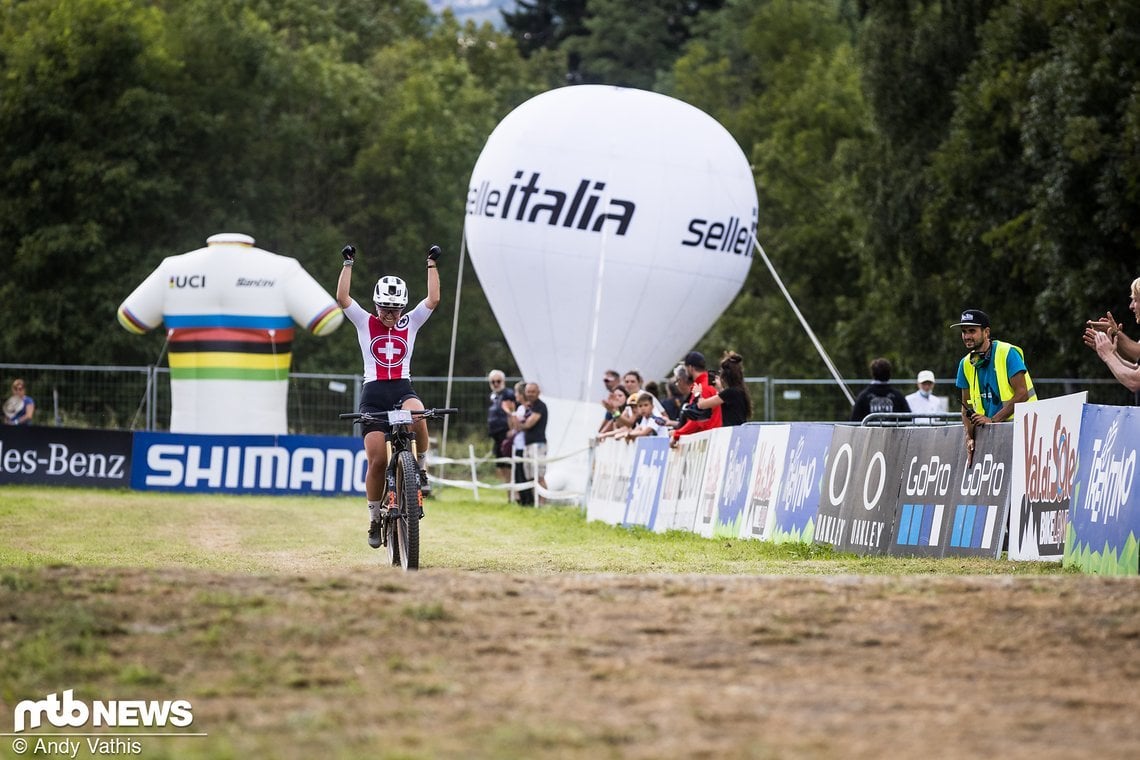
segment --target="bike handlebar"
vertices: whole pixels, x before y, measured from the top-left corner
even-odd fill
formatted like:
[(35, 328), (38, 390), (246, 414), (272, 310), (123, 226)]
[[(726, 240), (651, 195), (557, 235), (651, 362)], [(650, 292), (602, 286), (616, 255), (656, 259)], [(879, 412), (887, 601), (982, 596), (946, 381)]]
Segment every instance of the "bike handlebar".
[[(443, 408), (439, 409), (433, 408), (432, 409), (416, 410), (391, 410), (394, 411), (406, 411), (413, 416), (419, 416), (429, 418), (433, 418), (446, 415), (457, 414), (460, 410), (456, 408)], [(386, 419), (389, 412), (384, 411), (382, 412), (359, 412), (343, 413), (339, 415), (339, 419), (346, 419), (368, 421), (373, 421), (382, 419)]]

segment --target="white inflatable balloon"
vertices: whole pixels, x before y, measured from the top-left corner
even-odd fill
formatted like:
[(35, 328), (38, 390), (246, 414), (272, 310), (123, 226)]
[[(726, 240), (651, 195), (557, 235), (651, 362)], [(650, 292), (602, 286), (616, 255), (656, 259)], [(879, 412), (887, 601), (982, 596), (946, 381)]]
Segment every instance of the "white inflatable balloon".
[(584, 85), (558, 89), (536, 96), (511, 112), (491, 134), (473, 170), (466, 208), (466, 235), (472, 261), (494, 313), (525, 378), (539, 381), (547, 398), (597, 402), (602, 392), (601, 376), (604, 369), (639, 369), (647, 379), (661, 379), (691, 349), (739, 292), (751, 263), (759, 206), (749, 163), (731, 135), (706, 113), (675, 99), (642, 90)]

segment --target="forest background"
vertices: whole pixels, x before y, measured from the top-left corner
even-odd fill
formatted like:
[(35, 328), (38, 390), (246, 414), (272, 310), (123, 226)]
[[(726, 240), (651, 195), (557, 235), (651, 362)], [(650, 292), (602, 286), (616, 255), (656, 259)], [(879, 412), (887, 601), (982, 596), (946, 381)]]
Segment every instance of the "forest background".
[[(759, 238), (797, 303), (845, 378), (863, 378), (874, 355), (891, 358), (900, 379), (925, 368), (950, 377), (964, 349), (950, 324), (966, 306), (989, 311), (996, 336), (1022, 345), (1037, 377), (1105, 377), (1108, 372), (1080, 338), (1084, 321), (1111, 309), (1135, 337), (1137, 328), (1127, 311), (1129, 283), (1140, 274), (1140, 3), (1092, 0), (521, 0), (501, 30), (435, 15), (418, 0), (0, 0), (0, 362), (145, 365), (156, 362), (164, 343), (161, 329), (141, 339), (117, 327), (116, 306), (164, 257), (198, 248), (216, 231), (246, 231), (265, 249), (295, 257), (332, 293), (344, 242), (356, 243), (369, 276), (356, 278), (353, 295), (364, 301), (380, 272), (406, 272), (415, 294), (427, 244), (444, 246), (444, 297), (434, 338), (417, 345), (416, 374), (446, 375), (459, 250), (469, 175), (488, 135), (507, 112), (537, 93), (580, 82), (634, 86), (675, 96), (708, 112), (732, 133), (753, 165), (760, 202)], [(727, 347), (744, 354), (749, 376), (824, 377), (826, 369), (764, 266), (756, 260), (740, 295), (698, 346), (712, 357)], [(482, 375), (492, 366), (518, 373), (468, 259), (458, 331), (457, 375)], [(294, 370), (356, 373), (360, 358), (350, 329), (323, 338), (300, 336), (294, 344)]]

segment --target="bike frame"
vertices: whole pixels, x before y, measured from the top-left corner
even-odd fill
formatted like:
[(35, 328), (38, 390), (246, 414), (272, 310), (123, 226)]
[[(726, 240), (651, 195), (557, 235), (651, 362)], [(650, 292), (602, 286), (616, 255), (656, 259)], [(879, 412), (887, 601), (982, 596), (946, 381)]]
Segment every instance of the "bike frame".
[(387, 459), (384, 481), (384, 499), (386, 508), (381, 517), (381, 546), (387, 547), (391, 564), (400, 565), (406, 570), (418, 570), (419, 554), (419, 522), (423, 515), (423, 497), (418, 471), (418, 449), (413, 428), (416, 417), (430, 419), (456, 413), (458, 409), (440, 409), (408, 410), (399, 409), (386, 412), (372, 413), (365, 412), (341, 414), (341, 419), (349, 419), (366, 424), (386, 420), (389, 428), (385, 443)]

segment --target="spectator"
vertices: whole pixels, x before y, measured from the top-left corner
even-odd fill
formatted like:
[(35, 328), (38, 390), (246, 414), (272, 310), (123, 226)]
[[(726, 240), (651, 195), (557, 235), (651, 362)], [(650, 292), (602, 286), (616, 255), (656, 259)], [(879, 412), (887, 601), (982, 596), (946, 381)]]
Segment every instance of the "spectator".
[(669, 420), (676, 421), (679, 416), (681, 406), (689, 394), (681, 392), (679, 384), (674, 380), (669, 380), (665, 382), (666, 392), (665, 398), (660, 401), (664, 411), (664, 416)]
[[(528, 411), (521, 425), (524, 432), (526, 445), (524, 465), (527, 481), (535, 481), (540, 488), (546, 489), (545, 477), (547, 448), (546, 433), (548, 418), (548, 411), (545, 403), (540, 400), (541, 389), (537, 383), (531, 382), (526, 385), (525, 393)], [(542, 504), (544, 499), (540, 496), (538, 504)]]
[[(606, 390), (606, 394), (602, 399), (601, 403), (607, 412), (598, 431), (601, 432), (601, 427), (605, 427), (608, 422), (612, 422), (614, 411), (620, 413), (622, 407), (613, 408), (613, 389), (621, 385), (621, 380), (620, 376), (616, 370), (609, 369), (604, 372), (603, 381)], [(622, 405), (626, 402), (623, 398)]]
[[(644, 378), (638, 370), (632, 369), (623, 374), (621, 381), (628, 395), (627, 408), (627, 413), (623, 414), (615, 419), (615, 425), (619, 427), (632, 427), (636, 419), (636, 414), (631, 411), (635, 399), (644, 389)], [(653, 395), (654, 413), (658, 416), (664, 416), (665, 412), (660, 402)]]
[(683, 363), (676, 366), (671, 375), (672, 379), (669, 385), (669, 397), (663, 404), (666, 413), (665, 415), (670, 422), (671, 426), (679, 425), (681, 410), (683, 406), (687, 401), (692, 389), (692, 379)]
[[(911, 412), (915, 414), (927, 413), (932, 414), (946, 413), (948, 409), (948, 398), (933, 395), (933, 391), (936, 380), (934, 373), (929, 370), (921, 370), (916, 379), (917, 390), (906, 396), (906, 401)], [(931, 424), (932, 418), (915, 418), (917, 424)]]
[[(1140, 343), (1128, 337), (1110, 312), (1106, 312), (1105, 317), (1099, 320), (1088, 320), (1084, 335), (1085, 344), (1094, 349), (1118, 381), (1134, 393), (1140, 392)], [(1136, 322), (1140, 324), (1140, 278), (1136, 278), (1131, 285), (1131, 298), (1128, 308), (1133, 312)]]
[[(524, 465), (525, 447), (525, 431), (522, 426), (523, 421), (528, 413), (526, 402), (525, 383), (521, 381), (514, 386), (514, 393), (516, 400), (516, 409), (510, 418), (513, 462), (513, 481), (516, 485), (526, 483), (527, 479)], [(526, 488), (513, 493), (514, 499), (522, 506), (534, 506), (534, 492), (532, 488)]]
[(967, 462), (972, 462), (976, 426), (1011, 420), (1015, 404), (1036, 399), (1036, 393), (1021, 349), (1013, 344), (991, 339), (990, 319), (984, 311), (969, 308), (962, 312), (960, 321), (950, 326), (961, 328), (962, 341), (970, 352), (959, 361), (956, 384), (961, 391), (962, 415), (966, 433)]
[(851, 421), (861, 421), (873, 413), (906, 413), (910, 411), (905, 396), (890, 384), (892, 366), (888, 360), (880, 357), (873, 360), (870, 365), (872, 381), (856, 398), (851, 415)]
[(651, 436), (659, 436), (666, 437), (670, 435), (670, 429), (665, 418), (658, 415), (654, 412), (654, 404), (656, 400), (648, 391), (643, 391), (637, 395), (636, 401), (630, 401), (636, 407), (636, 416), (632, 427), (618, 429), (614, 437), (630, 441), (638, 437)]
[(639, 371), (634, 369), (626, 372), (621, 379), (622, 385), (626, 388), (627, 392), (631, 397), (642, 390), (642, 386), (644, 381), (642, 376)]
[(716, 406), (709, 410), (699, 410), (696, 403), (702, 398), (716, 395), (717, 391), (710, 381), (704, 355), (697, 351), (691, 351), (683, 361), (684, 368), (688, 376), (692, 378), (692, 384), (687, 403), (682, 409), (680, 416), (680, 425), (674, 430), (671, 445), (676, 445), (681, 436), (719, 427), (722, 423), (722, 411), (720, 406)]
[(711, 409), (715, 407), (722, 407), (722, 426), (736, 426), (744, 424), (751, 418), (753, 410), (752, 403), (745, 384), (742, 366), (742, 357), (735, 352), (729, 351), (724, 354), (720, 366), (720, 372), (715, 382), (718, 391), (716, 395), (698, 398), (697, 407), (701, 409)]
[(11, 385), (11, 395), (5, 402), (3, 406), (4, 418), (4, 423), (10, 425), (29, 425), (33, 419), (36, 407), (33, 399), (26, 395), (26, 386), (23, 378), (15, 378)]
[(609, 433), (617, 427), (617, 421), (626, 413), (629, 396), (624, 386), (618, 383), (611, 391), (607, 400), (607, 414), (598, 430), (599, 437)]
[[(504, 442), (510, 432), (509, 417), (515, 407), (515, 396), (513, 391), (506, 386), (504, 373), (496, 368), (487, 374), (490, 388), (489, 403), (487, 414), (487, 422), (488, 436), (493, 440), (492, 457), (503, 457)], [(510, 481), (510, 463), (500, 463), (498, 467), (500, 476), (504, 481)]]

